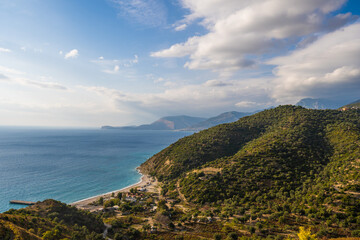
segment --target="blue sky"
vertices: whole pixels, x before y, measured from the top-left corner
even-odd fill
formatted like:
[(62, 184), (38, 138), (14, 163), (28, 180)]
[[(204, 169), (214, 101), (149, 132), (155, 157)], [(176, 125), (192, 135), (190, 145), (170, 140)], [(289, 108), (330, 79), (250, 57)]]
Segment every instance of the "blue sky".
[(162, 116), (183, 114), (208, 117), (227, 111), (251, 111), (281, 104), (293, 104), (303, 97), (330, 98), (348, 101), (359, 99), (360, 81), (360, 25), (358, 19), (360, 4), (358, 0), (252, 0), (215, 0), (211, 1), (197, 0), (62, 0), (1, 0), (0, 5), (0, 105), (0, 125), (69, 126), (134, 125), (153, 121)]

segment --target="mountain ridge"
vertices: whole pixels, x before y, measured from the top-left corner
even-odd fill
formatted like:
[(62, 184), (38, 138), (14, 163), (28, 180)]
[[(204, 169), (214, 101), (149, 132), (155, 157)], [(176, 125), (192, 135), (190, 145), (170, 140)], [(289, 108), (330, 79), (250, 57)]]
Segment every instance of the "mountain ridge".
[(207, 128), (215, 126), (219, 124), (228, 123), (236, 121), (240, 118), (246, 116), (256, 113), (254, 112), (243, 112), (231, 111), (229, 112), (225, 112), (213, 117), (208, 118), (194, 117), (185, 115), (171, 116), (163, 117), (154, 122), (150, 124), (146, 124), (138, 126), (125, 126), (121, 127), (105, 126), (100, 127), (103, 129), (111, 129), (134, 130), (171, 130), (194, 131), (198, 131), (203, 130)]
[(146, 124), (138, 126), (130, 126), (118, 127), (106, 126), (102, 126), (102, 129), (114, 129), (135, 130), (176, 130), (188, 127), (192, 125), (200, 122), (205, 120), (206, 118), (188, 116), (186, 115), (180, 115), (176, 116), (171, 116), (163, 117), (157, 120), (150, 124)]
[(221, 124), (234, 122), (243, 117), (248, 116), (253, 114), (255, 112), (243, 112), (232, 111), (228, 112), (225, 112), (218, 115), (214, 117), (209, 118), (203, 121), (184, 129), (184, 130), (188, 130), (197, 131), (202, 130)]

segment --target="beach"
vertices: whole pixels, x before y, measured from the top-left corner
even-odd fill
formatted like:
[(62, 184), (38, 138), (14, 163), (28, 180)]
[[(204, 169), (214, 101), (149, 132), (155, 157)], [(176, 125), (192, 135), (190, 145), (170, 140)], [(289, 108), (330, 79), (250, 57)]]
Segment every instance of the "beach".
[(104, 201), (110, 199), (114, 193), (115, 197), (119, 192), (125, 193), (123, 192), (129, 192), (131, 188), (136, 188), (140, 189), (141, 188), (146, 189), (147, 192), (157, 192), (158, 190), (157, 188), (158, 182), (156, 179), (148, 175), (144, 174), (143, 174), (138, 170), (141, 175), (142, 175), (140, 180), (139, 182), (118, 190), (113, 191), (95, 196), (81, 200), (68, 204), (77, 208), (85, 210), (89, 210), (91, 212), (97, 211), (103, 208), (102, 206), (96, 206), (91, 204), (96, 201), (98, 201), (102, 196), (104, 200)]

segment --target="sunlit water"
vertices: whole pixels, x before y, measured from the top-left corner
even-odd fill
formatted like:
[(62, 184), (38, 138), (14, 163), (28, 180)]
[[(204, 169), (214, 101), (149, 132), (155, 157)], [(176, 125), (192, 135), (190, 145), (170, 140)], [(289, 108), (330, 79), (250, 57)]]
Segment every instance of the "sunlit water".
[(15, 200), (38, 201), (51, 198), (69, 203), (96, 195), (116, 190), (138, 182), (140, 177), (136, 170), (139, 165), (154, 154), (179, 139), (192, 133), (188, 132), (160, 131), (138, 131), (83, 129), (53, 129), (9, 128), (1, 127), (0, 132), (0, 212), (13, 208), (18, 208), (22, 206), (9, 204), (9, 200)]

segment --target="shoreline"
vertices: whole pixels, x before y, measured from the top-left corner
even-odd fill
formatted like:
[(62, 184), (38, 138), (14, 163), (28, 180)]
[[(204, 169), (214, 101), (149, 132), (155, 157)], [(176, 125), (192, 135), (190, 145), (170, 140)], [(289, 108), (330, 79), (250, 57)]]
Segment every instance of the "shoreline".
[(71, 205), (76, 204), (81, 202), (89, 200), (95, 198), (102, 197), (102, 196), (111, 194), (117, 192), (121, 192), (127, 189), (127, 188), (131, 188), (141, 183), (142, 183), (143, 180), (142, 180), (144, 176), (143, 174), (139, 172), (141, 174), (140, 179), (138, 182), (133, 184), (120, 189), (119, 189), (105, 193), (100, 194), (98, 195), (92, 196), (88, 198), (82, 199), (68, 204)]
[(105, 193), (90, 197), (85, 199), (79, 200), (75, 202), (69, 203), (69, 205), (74, 206), (81, 209), (86, 209), (92, 211), (98, 210), (100, 206), (94, 206), (90, 204), (94, 202), (95, 201), (96, 201), (101, 197), (105, 199), (110, 199), (113, 193), (116, 195), (117, 193), (122, 192), (129, 192), (131, 188), (139, 188), (143, 187), (150, 188), (155, 188), (157, 185), (157, 181), (152, 179), (149, 175), (143, 174), (140, 170), (138, 166), (136, 169), (141, 176), (139, 181), (138, 182), (125, 187), (120, 189)]

